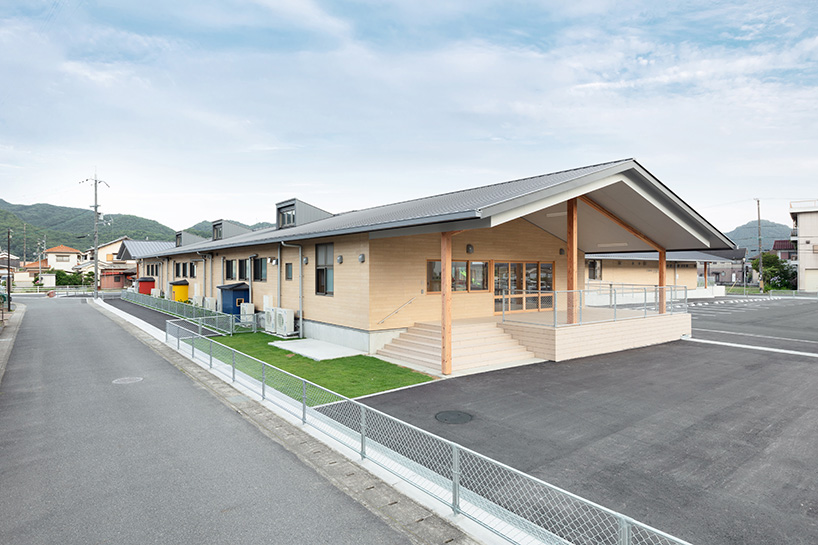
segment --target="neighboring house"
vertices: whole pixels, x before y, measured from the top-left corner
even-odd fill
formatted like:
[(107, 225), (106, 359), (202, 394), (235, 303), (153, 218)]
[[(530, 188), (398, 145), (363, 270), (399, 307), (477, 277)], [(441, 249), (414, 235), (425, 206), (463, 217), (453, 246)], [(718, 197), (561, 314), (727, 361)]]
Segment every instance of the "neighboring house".
[[(518, 323), (499, 323), (504, 333), (515, 338), (539, 359), (559, 360), (673, 340), (690, 333), (690, 315), (666, 313), (667, 252), (734, 249), (734, 244), (636, 161), (628, 159), (333, 215), (294, 198), (276, 205), (277, 227), (227, 236), (185, 245), (182, 239), (176, 247), (140, 259), (140, 273), (154, 278), (156, 286), (168, 295), (172, 283), (187, 280), (189, 296), (217, 302), (221, 309), (235, 306), (237, 290), (258, 310), (271, 307), (295, 310), (303, 336), (331, 341), (371, 353), (392, 349), (390, 358), (422, 365), (435, 365), (445, 374), (477, 364), (475, 359), (452, 345), (452, 331), (476, 323), (488, 324), (497, 332), (499, 316), (517, 317)], [(601, 323), (577, 323), (582, 309), (576, 292), (584, 287), (585, 253), (611, 247), (639, 252), (657, 251), (660, 264), (651, 280), (663, 304), (652, 318)], [(438, 341), (417, 352), (394, 350), (402, 333), (431, 328)], [(485, 353), (486, 334), (480, 333), (470, 341), (478, 344), (472, 351)], [(572, 327), (549, 327), (549, 320), (558, 316)]]
[(69, 273), (73, 272), (73, 268), (78, 264), (82, 255), (82, 251), (63, 245), (61, 245), (45, 250), (44, 255), (48, 266), (43, 269), (48, 269), (61, 270)]
[[(135, 275), (136, 259), (123, 260), (118, 257), (121, 247), (126, 241), (131, 240), (126, 235), (114, 240), (98, 245), (98, 260), (97, 267), (99, 271), (101, 288), (106, 289), (126, 287), (130, 285), (130, 279)], [(94, 258), (94, 247), (86, 250), (81, 262), (74, 267), (73, 271), (83, 275), (94, 272), (95, 265)]]
[(775, 240), (771, 251), (776, 254), (779, 259), (789, 261), (797, 261), (797, 251), (795, 243), (790, 240)]
[(794, 226), (792, 240), (796, 244), (795, 261), (790, 261), (797, 265), (798, 273), (798, 291), (818, 292), (818, 200), (790, 202), (790, 212)]

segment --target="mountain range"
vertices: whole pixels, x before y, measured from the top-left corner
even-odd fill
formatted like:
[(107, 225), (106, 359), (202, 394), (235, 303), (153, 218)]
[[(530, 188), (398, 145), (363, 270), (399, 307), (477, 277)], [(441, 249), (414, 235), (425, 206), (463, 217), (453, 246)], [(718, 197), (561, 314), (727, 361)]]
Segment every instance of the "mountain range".
[[(11, 253), (23, 257), (24, 243), (27, 260), (33, 260), (39, 244), (45, 243), (44, 249), (62, 244), (83, 251), (93, 247), (93, 210), (47, 204), (19, 205), (0, 199), (0, 227), (12, 228)], [(156, 221), (133, 215), (117, 214), (106, 214), (98, 226), (100, 244), (125, 236), (138, 240), (172, 241), (175, 237), (175, 230)], [(748, 255), (752, 255), (758, 248), (757, 222), (753, 220), (725, 234), (740, 247), (748, 248)], [(761, 219), (763, 250), (770, 250), (775, 240), (789, 239), (791, 230), (789, 226)], [(211, 238), (211, 221), (204, 220), (185, 230), (206, 238)], [(275, 224), (263, 222), (248, 226), (240, 222), (229, 220), (254, 230), (271, 227)], [(0, 248), (7, 247), (0, 233)]]
[[(92, 210), (40, 203), (32, 205), (12, 204), (0, 198), (0, 228), (12, 228), (11, 254), (23, 257), (24, 247), (26, 261), (34, 261), (38, 245), (43, 249), (54, 247), (62, 244), (83, 251), (93, 247), (93, 230), (94, 216)], [(98, 226), (100, 244), (125, 236), (139, 240), (174, 241), (176, 231), (154, 220), (132, 215), (118, 214), (105, 214)], [(201, 221), (187, 230), (206, 238), (211, 237), (211, 221)], [(274, 225), (265, 222), (250, 226), (233, 221), (251, 229), (258, 229)], [(5, 249), (7, 245), (0, 232), (0, 248)]]

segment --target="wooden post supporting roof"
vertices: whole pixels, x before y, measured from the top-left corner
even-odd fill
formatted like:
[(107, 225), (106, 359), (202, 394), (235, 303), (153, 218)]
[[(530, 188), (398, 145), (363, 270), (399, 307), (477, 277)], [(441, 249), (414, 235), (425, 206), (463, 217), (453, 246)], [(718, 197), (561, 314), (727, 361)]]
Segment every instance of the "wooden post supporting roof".
[(577, 198), (567, 200), (567, 288), (568, 292), (567, 297), (567, 323), (572, 324), (576, 323), (578, 318), (577, 298), (573, 290), (577, 290), (578, 282), (578, 247), (577, 249), (578, 240), (577, 225), (578, 227), (577, 208)]
[(664, 315), (666, 308), (666, 251), (663, 249), (659, 251), (659, 313)]
[(708, 264), (705, 260), (703, 267), (704, 267), (703, 272), (704, 270), (704, 288), (707, 289), (708, 287)]
[(441, 326), (441, 372), (445, 375), (450, 375), (452, 371), (451, 333), (452, 271), (451, 245), (454, 232), (443, 232), (441, 235), (441, 291), (442, 303)]

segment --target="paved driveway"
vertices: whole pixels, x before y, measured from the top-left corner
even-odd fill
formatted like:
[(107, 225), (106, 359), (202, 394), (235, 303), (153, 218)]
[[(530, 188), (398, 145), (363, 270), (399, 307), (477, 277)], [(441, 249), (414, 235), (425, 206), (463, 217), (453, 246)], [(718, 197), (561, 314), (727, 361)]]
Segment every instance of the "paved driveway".
[(27, 309), (0, 386), (0, 544), (135, 544), (158, 543), (189, 545), (224, 543), (408, 544), (414, 542), (353, 500), (208, 392), (81, 298), (28, 298), (20, 298)]
[[(818, 358), (678, 340), (664, 345), (558, 363), (547, 363), (440, 381), (367, 399), (369, 405), (696, 544), (731, 545), (783, 543), (818, 544)], [(711, 312), (717, 316), (694, 315), (694, 336), (739, 343), (751, 338), (756, 345), (818, 353), (818, 301), (784, 301), (749, 303), (734, 317)], [(442, 424), (433, 417), (442, 410), (464, 410), (475, 417), (464, 425)], [(771, 336), (779, 339), (743, 336), (734, 333)]]

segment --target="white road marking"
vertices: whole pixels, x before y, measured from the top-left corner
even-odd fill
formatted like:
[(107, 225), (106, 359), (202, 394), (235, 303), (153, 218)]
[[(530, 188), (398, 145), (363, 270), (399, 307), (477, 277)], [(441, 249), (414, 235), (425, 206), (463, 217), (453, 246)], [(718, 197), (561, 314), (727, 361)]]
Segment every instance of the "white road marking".
[(818, 358), (818, 354), (814, 353), (803, 352), (783, 349), (779, 349), (732, 343), (691, 338), (682, 338), (687, 341), (707, 344), (711, 344), (736, 348), (742, 348), (746, 349), (771, 352), (809, 357)]
[(807, 343), (818, 344), (818, 341), (788, 338), (764, 335), (754, 334), (735, 332), (716, 330), (704, 329), (698, 329), (698, 331), (718, 333), (744, 336), (761, 338), (777, 340), (798, 342)]

